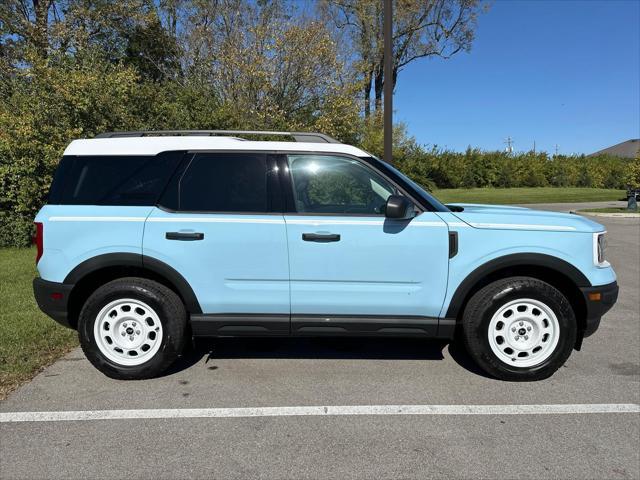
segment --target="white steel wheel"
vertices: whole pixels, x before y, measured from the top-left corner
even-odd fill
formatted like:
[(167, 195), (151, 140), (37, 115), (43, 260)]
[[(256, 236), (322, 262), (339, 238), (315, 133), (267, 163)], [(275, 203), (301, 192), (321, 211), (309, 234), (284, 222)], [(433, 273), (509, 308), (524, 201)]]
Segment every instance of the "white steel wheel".
[(135, 366), (140, 365), (151, 359), (157, 352), (162, 344), (163, 334), (162, 324), (156, 312), (144, 302), (135, 299), (126, 298), (113, 301), (104, 306), (97, 315), (94, 325), (94, 338), (99, 350), (107, 359), (121, 366)]
[(517, 367), (532, 367), (540, 364), (552, 355), (558, 344), (560, 333), (560, 326), (556, 315), (551, 308), (542, 302), (532, 299), (524, 298), (511, 301), (499, 308), (493, 316), (489, 324), (488, 337), (490, 348), (497, 358), (506, 364)]

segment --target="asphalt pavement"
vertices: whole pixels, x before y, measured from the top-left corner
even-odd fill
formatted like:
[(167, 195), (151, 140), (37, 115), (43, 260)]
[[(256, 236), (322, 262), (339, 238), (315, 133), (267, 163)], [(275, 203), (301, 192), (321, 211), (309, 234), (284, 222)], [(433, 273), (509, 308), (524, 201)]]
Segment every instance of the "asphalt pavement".
[[(78, 349), (70, 353), (0, 403), (0, 478), (547, 478), (640, 478), (640, 414), (633, 412), (597, 413), (595, 405), (640, 405), (640, 220), (636, 218), (598, 218), (608, 228), (608, 258), (616, 270), (621, 289), (618, 304), (604, 318), (599, 331), (550, 379), (534, 383), (507, 383), (485, 377), (458, 347), (444, 343), (410, 339), (226, 339), (202, 341), (164, 377), (146, 381), (127, 382), (108, 379), (93, 368)], [(18, 412), (84, 412), (85, 416), (114, 409), (130, 412), (119, 419), (9, 422), (1, 419)], [(238, 408), (327, 406), (326, 414), (267, 415), (237, 416)], [(391, 406), (456, 406), (451, 414), (402, 415)], [(331, 409), (338, 406), (380, 406), (379, 414), (333, 415)], [(189, 409), (228, 409), (224, 415), (217, 410), (206, 418), (195, 418)], [(511, 411), (518, 405), (534, 405), (536, 414)], [(552, 406), (576, 405), (575, 412), (559, 414)], [(137, 411), (161, 412), (154, 418), (135, 418)], [(497, 405), (495, 413), (477, 414), (481, 406)], [(544, 205), (546, 209), (571, 210), (575, 205)]]

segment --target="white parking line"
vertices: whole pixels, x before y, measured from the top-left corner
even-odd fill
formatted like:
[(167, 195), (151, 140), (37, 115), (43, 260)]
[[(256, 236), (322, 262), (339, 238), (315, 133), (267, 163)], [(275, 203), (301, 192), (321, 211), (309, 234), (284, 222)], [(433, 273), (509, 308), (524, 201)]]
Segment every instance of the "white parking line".
[(23, 422), (40, 422), (147, 419), (208, 418), (276, 417), (285, 416), (396, 415), (497, 415), (582, 414), (640, 413), (640, 404), (550, 404), (546, 405), (378, 405), (267, 407), (172, 409), (105, 410), (32, 412), (0, 412), (0, 423)]

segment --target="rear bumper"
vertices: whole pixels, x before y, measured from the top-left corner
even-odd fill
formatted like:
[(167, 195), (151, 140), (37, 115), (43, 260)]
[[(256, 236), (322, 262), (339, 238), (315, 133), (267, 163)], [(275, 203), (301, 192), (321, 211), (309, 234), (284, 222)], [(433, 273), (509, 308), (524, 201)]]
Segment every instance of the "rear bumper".
[[(582, 293), (585, 300), (586, 308), (586, 316), (585, 329), (583, 333), (584, 338), (590, 336), (598, 329), (600, 322), (602, 316), (611, 309), (617, 300), (619, 288), (616, 281), (609, 284), (598, 286), (581, 288)], [(599, 300), (592, 299), (599, 294)]]
[(33, 281), (34, 296), (39, 307), (44, 313), (59, 323), (67, 327), (71, 328), (68, 316), (68, 306), (69, 296), (74, 285), (47, 281), (36, 277)]

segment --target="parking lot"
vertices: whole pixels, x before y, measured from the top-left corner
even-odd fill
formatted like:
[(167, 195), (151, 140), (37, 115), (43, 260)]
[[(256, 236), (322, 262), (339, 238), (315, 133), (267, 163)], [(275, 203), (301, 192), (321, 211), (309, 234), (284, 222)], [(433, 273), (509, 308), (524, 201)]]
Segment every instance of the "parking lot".
[[(636, 218), (596, 218), (609, 229), (608, 258), (616, 270), (621, 290), (618, 304), (604, 318), (599, 331), (550, 379), (535, 383), (505, 383), (485, 377), (455, 345), (411, 339), (222, 339), (200, 343), (164, 377), (148, 381), (126, 382), (107, 379), (90, 365), (80, 350), (75, 350), (0, 403), (0, 478), (313, 478), (640, 478), (640, 221)], [(20, 423), (16, 412), (71, 412), (66, 417), (26, 415)], [(316, 409), (274, 409), (270, 407), (320, 407)], [(552, 205), (547, 208), (569, 210), (567, 205)], [(360, 411), (341, 408), (361, 405)], [(419, 406), (413, 413), (407, 406)], [(110, 419), (90, 419), (102, 415)]]

